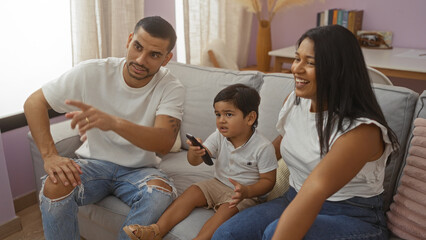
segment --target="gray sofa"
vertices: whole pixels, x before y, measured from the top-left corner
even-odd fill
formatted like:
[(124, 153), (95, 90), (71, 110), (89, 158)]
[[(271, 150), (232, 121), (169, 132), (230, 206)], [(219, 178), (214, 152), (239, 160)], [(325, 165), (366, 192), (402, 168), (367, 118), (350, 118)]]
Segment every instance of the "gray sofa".
[[(180, 137), (182, 141), (182, 148), (180, 152), (170, 153), (162, 157), (160, 167), (173, 179), (179, 194), (193, 183), (213, 176), (213, 168), (204, 164), (196, 167), (187, 164), (186, 153), (185, 133), (190, 133), (197, 137), (204, 139), (215, 129), (215, 117), (213, 111), (213, 99), (217, 92), (226, 86), (235, 83), (241, 83), (249, 85), (260, 91), (261, 101), (258, 130), (272, 141), (278, 134), (275, 129), (278, 113), (285, 97), (294, 89), (293, 75), (276, 73), (266, 74), (255, 71), (235, 71), (188, 65), (172, 62), (166, 65), (174, 75), (178, 77), (186, 88), (186, 99)], [(392, 155), (386, 170), (385, 185), (385, 205), (387, 209), (392, 201), (392, 197), (395, 193), (399, 178), (402, 172), (412, 128), (412, 122), (415, 117), (426, 117), (426, 111), (424, 107), (426, 91), (420, 96), (416, 93), (403, 87), (379, 85), (373, 84), (374, 90), (390, 126), (395, 132), (401, 144), (401, 153)], [(130, 208), (112, 195), (95, 204), (80, 207), (78, 215), (81, 236), (87, 239), (116, 239), (119, 230)], [(201, 208), (193, 211), (189, 217), (179, 224), (167, 235), (165, 239), (193, 239), (205, 221), (212, 215), (214, 211)], [(70, 129), (68, 121), (50, 125), (58, 151), (64, 156), (73, 157), (74, 151), (80, 144), (79, 138), (76, 132)], [(40, 177), (44, 175), (43, 164), (40, 154), (29, 134), (37, 186), (37, 190), (40, 190)]]

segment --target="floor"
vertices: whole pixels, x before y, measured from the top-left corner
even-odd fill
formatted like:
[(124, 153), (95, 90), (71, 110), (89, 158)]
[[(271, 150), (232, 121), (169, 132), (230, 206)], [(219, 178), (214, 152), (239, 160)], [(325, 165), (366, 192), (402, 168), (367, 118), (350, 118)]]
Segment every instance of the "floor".
[[(41, 214), (38, 203), (37, 203), (15, 214), (20, 217), (23, 229), (19, 232), (13, 234), (1, 240), (45, 240), (44, 234), (42, 226)], [(83, 237), (81, 240), (85, 240)]]
[(5, 240), (45, 240), (42, 226), (41, 215), (38, 205), (39, 204), (35, 204), (17, 213), (16, 215), (20, 217), (23, 229), (19, 232), (13, 234), (4, 239)]

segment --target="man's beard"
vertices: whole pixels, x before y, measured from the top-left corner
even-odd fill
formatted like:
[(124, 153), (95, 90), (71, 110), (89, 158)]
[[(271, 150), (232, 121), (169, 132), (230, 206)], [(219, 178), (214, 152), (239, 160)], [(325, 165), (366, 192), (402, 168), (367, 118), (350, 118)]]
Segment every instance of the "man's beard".
[[(149, 78), (155, 75), (158, 71), (158, 69), (155, 73), (151, 74), (150, 73), (148, 68), (143, 65), (140, 65), (133, 62), (130, 62), (127, 66), (128, 74), (133, 78), (137, 80), (143, 80), (147, 78)], [(132, 73), (130, 70), (130, 66), (132, 65), (136, 65), (139, 68), (141, 68), (145, 70), (146, 72), (146, 76), (140, 77), (133, 74)]]

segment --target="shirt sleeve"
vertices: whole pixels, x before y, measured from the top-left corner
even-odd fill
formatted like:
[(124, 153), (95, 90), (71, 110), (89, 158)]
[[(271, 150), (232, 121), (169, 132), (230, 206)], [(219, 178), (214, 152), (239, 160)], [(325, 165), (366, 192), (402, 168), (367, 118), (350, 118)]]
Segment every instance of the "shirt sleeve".
[(203, 143), (203, 144), (210, 152), (213, 158), (217, 158), (219, 152), (220, 140), (220, 134), (218, 130), (216, 128), (216, 131), (211, 134)]
[(185, 89), (183, 85), (173, 76), (168, 72), (161, 81), (165, 80), (162, 86), (164, 87), (163, 95), (160, 103), (156, 112), (156, 115), (166, 115), (182, 120), (183, 112), (183, 107), (185, 95)]
[(277, 168), (278, 166), (274, 148), (272, 144), (270, 142), (269, 144), (265, 144), (265, 146), (260, 150), (259, 154), (258, 165), (259, 173), (264, 173), (269, 172)]
[(65, 104), (65, 100), (70, 99), (82, 101), (84, 92), (84, 88), (82, 82), (84, 73), (83, 73), (81, 65), (77, 65), (57, 78), (47, 83), (42, 86), (42, 91), (46, 100), (54, 111), (61, 113), (78, 110), (78, 109), (72, 106)]
[(279, 113), (278, 120), (276, 126), (276, 128), (278, 132), (281, 136), (284, 136), (285, 132), (284, 128), (284, 124), (287, 116), (289, 112), (294, 105), (296, 97), (296, 95), (294, 91), (292, 92), (291, 92), (287, 99), (287, 100), (284, 104)]

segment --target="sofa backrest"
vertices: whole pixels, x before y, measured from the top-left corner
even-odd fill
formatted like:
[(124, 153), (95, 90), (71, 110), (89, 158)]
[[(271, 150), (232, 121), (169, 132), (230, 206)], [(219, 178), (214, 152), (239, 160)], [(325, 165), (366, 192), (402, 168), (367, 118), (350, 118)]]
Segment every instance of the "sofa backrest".
[(181, 130), (182, 148), (187, 149), (185, 133), (189, 133), (204, 140), (216, 130), (216, 123), (213, 105), (214, 98), (220, 90), (232, 84), (241, 83), (252, 87), (259, 91), (263, 82), (262, 74), (256, 71), (238, 71), (184, 64), (173, 62), (168, 62), (167, 67), (171, 73), (179, 79), (186, 88), (183, 119), (181, 125)]
[(390, 204), (395, 191), (394, 188), (399, 177), (401, 167), (404, 160), (406, 145), (412, 124), (414, 111), (418, 97), (417, 93), (409, 89), (402, 87), (377, 84), (373, 84), (373, 88), (377, 99), (388, 124), (395, 133), (400, 144), (400, 151), (391, 155), (386, 168), (384, 184), (384, 209), (388, 210)]
[[(187, 149), (185, 133), (190, 133), (204, 140), (216, 129), (215, 118), (213, 111), (213, 100), (215, 96), (220, 90), (229, 85), (236, 83), (242, 83), (253, 87), (260, 92), (261, 100), (259, 112), (259, 121), (258, 130), (270, 140), (274, 140), (278, 133), (275, 128), (279, 112), (281, 108), (283, 101), (294, 88), (294, 83), (292, 75), (277, 73), (265, 74), (254, 71), (238, 71), (181, 64), (174, 62), (170, 62), (167, 66), (174, 75), (179, 78), (186, 88), (186, 97), (184, 107), (184, 115), (181, 128), (181, 138), (183, 141), (183, 148)], [(396, 154), (392, 154), (387, 164), (384, 185), (384, 207), (387, 211), (395, 191), (394, 188), (397, 182), (404, 159), (409, 135), (411, 128), (415, 107), (419, 95), (413, 91), (403, 87), (382, 85), (383, 84), (373, 84), (373, 88), (380, 106), (390, 127), (392, 128), (401, 144), (400, 151)], [(424, 105), (416, 107), (422, 110)], [(422, 95), (423, 102), (426, 97)]]
[(281, 108), (285, 99), (294, 89), (294, 79), (292, 74), (276, 73), (271, 73), (269, 74), (264, 74), (263, 77), (264, 82), (260, 91), (261, 101), (259, 109), (259, 117), (258, 130), (266, 137), (272, 142), (279, 134), (276, 129), (276, 124), (278, 119), (278, 115)]
[(425, 89), (421, 95), (420, 95), (416, 105), (415, 111), (413, 119), (418, 118), (426, 118), (426, 91)]
[(407, 138), (406, 144), (403, 161), (401, 164), (402, 165), (399, 172), (398, 176), (397, 183), (394, 187), (393, 194), (397, 194), (397, 188), (399, 184), (400, 179), (403, 173), (403, 169), (406, 163), (406, 159), (409, 153), (408, 153), (410, 146), (411, 141), (413, 137), (413, 133), (414, 125), (413, 123), (416, 118), (425, 118), (426, 120), (426, 89), (419, 97), (417, 101), (413, 116), (413, 118), (411, 122), (411, 126), (410, 128), (409, 135)]

